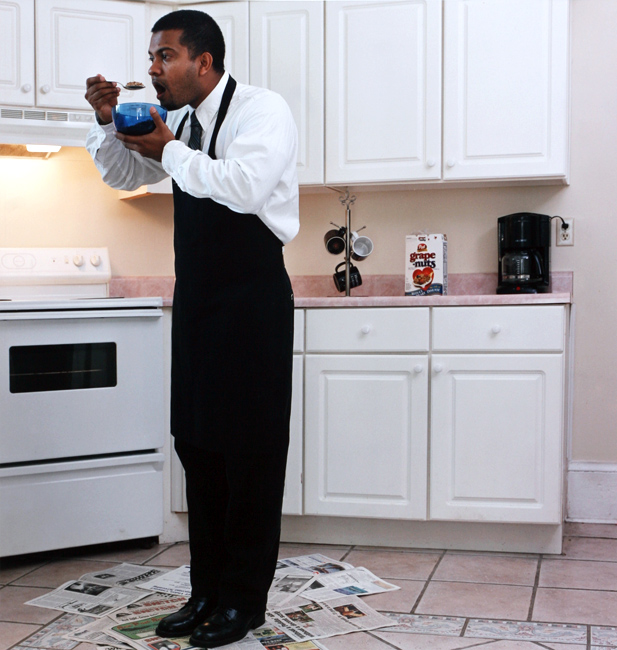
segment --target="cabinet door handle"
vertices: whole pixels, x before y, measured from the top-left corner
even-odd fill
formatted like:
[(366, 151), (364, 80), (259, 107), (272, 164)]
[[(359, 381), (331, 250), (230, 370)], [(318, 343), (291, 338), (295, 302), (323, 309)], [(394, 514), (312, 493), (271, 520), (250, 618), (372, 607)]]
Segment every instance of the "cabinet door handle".
[(435, 159), (429, 158), (426, 163), (427, 167), (431, 168), (435, 166), (436, 164), (436, 163)]
[(492, 326), (491, 330), (493, 334), (497, 334), (501, 332), (501, 326), (497, 324), (496, 324)]
[(372, 328), (371, 329), (371, 325), (366, 324), (361, 327), (361, 332), (366, 335), (370, 333)]
[(21, 90), (23, 93), (27, 93), (31, 92), (32, 88), (31, 84), (26, 83), (21, 88)]
[(420, 364), (416, 364), (413, 369), (414, 373), (419, 374), (423, 371), (423, 366)]
[(435, 373), (440, 373), (442, 372), (444, 368), (442, 364), (437, 364), (439, 363), (435, 364), (434, 364), (433, 368)]
[(45, 94), (49, 93), (51, 91), (51, 87), (50, 86), (46, 84), (47, 85), (43, 85), (40, 90), (41, 90), (42, 93)]
[(447, 167), (450, 168), (454, 167), (456, 163), (457, 162), (453, 159), (448, 159), (446, 163)]

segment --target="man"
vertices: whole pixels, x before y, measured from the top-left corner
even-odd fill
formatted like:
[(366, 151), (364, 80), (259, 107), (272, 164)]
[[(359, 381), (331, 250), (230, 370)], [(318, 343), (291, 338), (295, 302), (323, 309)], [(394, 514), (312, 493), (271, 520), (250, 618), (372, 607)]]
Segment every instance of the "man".
[(184, 608), (160, 621), (157, 634), (167, 637), (191, 635), (192, 645), (213, 648), (238, 640), (263, 623), (269, 587), (276, 567), (290, 415), (293, 323), (293, 294), (283, 262), (282, 246), (293, 238), (299, 229), (296, 163), (297, 131), (288, 107), (281, 97), (269, 91), (236, 83), (223, 68), (225, 49), (222, 33), (212, 18), (203, 12), (183, 9), (164, 16), (152, 28), (149, 74), (161, 105), (170, 111), (166, 125), (152, 108), (155, 130), (144, 136), (127, 136), (114, 132), (111, 109), (117, 102), (119, 89), (100, 75), (88, 79), (86, 97), (96, 112), (97, 123), (88, 136), (87, 147), (106, 183), (115, 188), (131, 189), (172, 176), (174, 197), (174, 239), (176, 282), (173, 307), (171, 428), (177, 452), (185, 469), (188, 506), (192, 596)]

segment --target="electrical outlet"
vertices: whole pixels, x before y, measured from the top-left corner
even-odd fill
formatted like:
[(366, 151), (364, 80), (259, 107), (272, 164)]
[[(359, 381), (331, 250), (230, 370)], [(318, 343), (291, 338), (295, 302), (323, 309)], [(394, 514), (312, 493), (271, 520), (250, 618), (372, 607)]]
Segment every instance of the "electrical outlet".
[(556, 219), (556, 246), (573, 246), (573, 227), (574, 218), (569, 219), (564, 219), (565, 223), (568, 224), (568, 228), (563, 228), (563, 224), (561, 219)]

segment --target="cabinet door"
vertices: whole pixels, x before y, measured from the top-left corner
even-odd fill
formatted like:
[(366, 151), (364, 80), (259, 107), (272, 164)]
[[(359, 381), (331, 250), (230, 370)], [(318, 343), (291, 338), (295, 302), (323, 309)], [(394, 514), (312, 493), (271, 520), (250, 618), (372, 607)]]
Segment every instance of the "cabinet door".
[(305, 411), (305, 514), (406, 519), (422, 519), (426, 518), (427, 433), (427, 356), (412, 355), (306, 355)]
[(323, 2), (319, 1), (250, 2), (250, 70), (251, 84), (271, 89), (282, 95), (290, 107), (298, 128), (299, 138), (297, 170), (300, 184), (322, 184), (324, 180), (324, 91), (324, 53)]
[(292, 401), (290, 424), (290, 441), (287, 462), (283, 506), (283, 514), (289, 514), (302, 515), (302, 484), (303, 462), (303, 355), (296, 354), (293, 360)]
[(441, 0), (397, 0), (386, 2), (346, 2), (334, 0), (326, 2), (326, 183), (439, 179), (441, 161)]
[(108, 79), (124, 83), (133, 80), (147, 82), (147, 48), (143, 26), (145, 22), (145, 8), (143, 4), (108, 0), (90, 0), (86, 3), (81, 0), (37, 0), (36, 31), (37, 107), (87, 109), (91, 108), (84, 97), (86, 78), (101, 73)]
[(547, 177), (566, 178), (568, 165), (568, 26), (569, 0), (446, 0), (444, 18), (444, 179)]
[(432, 355), (431, 426), (430, 518), (444, 520), (544, 523), (560, 523), (562, 514), (561, 504), (563, 449), (563, 354), (503, 355), (472, 354), (468, 355)]
[(0, 103), (24, 106), (32, 106), (34, 102), (34, 0), (0, 0), (0, 37), (5, 47), (4, 56), (0, 58), (0, 87), (2, 91)]
[(239, 83), (249, 84), (249, 16), (248, 3), (244, 1), (219, 2), (192, 4), (188, 8), (203, 11), (212, 16), (220, 27), (224, 37), (226, 47), (225, 68)]

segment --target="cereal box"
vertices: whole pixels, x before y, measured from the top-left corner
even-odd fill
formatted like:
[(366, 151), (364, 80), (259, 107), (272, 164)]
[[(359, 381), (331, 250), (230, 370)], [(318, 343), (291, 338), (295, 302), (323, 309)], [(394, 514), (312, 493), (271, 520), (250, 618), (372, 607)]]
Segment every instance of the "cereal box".
[(443, 234), (418, 234), (406, 236), (405, 295), (430, 295), (434, 294), (447, 295), (447, 237)]

